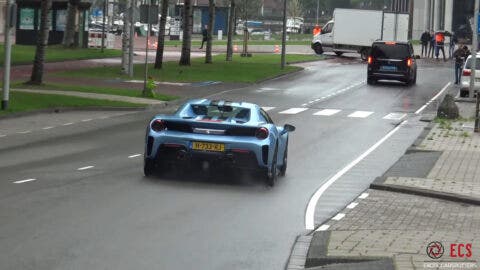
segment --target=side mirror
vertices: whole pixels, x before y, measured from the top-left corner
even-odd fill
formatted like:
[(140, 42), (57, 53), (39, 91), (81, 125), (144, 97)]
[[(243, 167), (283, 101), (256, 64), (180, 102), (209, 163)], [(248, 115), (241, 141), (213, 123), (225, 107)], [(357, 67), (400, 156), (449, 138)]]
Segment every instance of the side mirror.
[(295, 131), (296, 127), (295, 129), (295, 126), (289, 124), (285, 124), (284, 127), (284, 131), (288, 132), (292, 132)]

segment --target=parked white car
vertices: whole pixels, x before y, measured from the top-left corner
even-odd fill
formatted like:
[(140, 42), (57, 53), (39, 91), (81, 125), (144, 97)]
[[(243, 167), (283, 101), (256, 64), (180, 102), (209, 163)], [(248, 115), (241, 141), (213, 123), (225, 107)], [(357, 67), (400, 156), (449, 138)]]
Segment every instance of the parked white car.
[(474, 91), (475, 93), (470, 93), (470, 81), (472, 61), (472, 55), (468, 56), (468, 57), (464, 65), (464, 67), (462, 73), (460, 87), (460, 97), (470, 97), (474, 98), (475, 94), (480, 88), (480, 53), (478, 53), (476, 57), (476, 65), (475, 78)]

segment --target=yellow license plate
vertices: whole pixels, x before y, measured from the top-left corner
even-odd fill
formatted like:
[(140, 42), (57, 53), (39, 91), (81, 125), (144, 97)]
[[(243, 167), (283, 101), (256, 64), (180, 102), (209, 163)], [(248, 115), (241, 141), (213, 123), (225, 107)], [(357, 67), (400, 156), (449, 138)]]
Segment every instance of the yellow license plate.
[(192, 149), (194, 150), (209, 151), (220, 152), (224, 152), (225, 150), (225, 145), (223, 144), (217, 143), (199, 142), (193, 142), (192, 145)]

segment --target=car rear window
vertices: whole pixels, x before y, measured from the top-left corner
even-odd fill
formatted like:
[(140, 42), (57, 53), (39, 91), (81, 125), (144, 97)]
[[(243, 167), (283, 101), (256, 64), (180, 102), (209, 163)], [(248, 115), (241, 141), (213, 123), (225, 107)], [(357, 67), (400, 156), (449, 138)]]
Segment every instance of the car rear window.
[[(466, 62), (465, 68), (467, 69), (471, 69), (472, 61), (473, 63), (472, 58), (468, 58)], [(480, 70), (480, 58), (476, 58), (476, 65), (475, 69), (478, 70)]]
[(409, 50), (409, 46), (406, 44), (390, 44), (378, 43), (373, 45), (372, 49), (371, 54), (374, 58), (398, 59), (404, 59), (410, 56)]
[(232, 119), (238, 122), (248, 122), (250, 119), (250, 109), (248, 108), (233, 106), (208, 105), (207, 105), (191, 105), (192, 111), (195, 115), (199, 116), (203, 116), (203, 119), (223, 120)]

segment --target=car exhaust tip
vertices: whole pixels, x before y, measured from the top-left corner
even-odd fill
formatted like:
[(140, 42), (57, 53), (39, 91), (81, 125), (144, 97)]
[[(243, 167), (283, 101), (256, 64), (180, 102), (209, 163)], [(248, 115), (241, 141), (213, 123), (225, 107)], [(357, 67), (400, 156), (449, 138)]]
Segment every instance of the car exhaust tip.
[(187, 156), (187, 152), (185, 150), (181, 150), (177, 152), (177, 159), (182, 161), (186, 160)]

